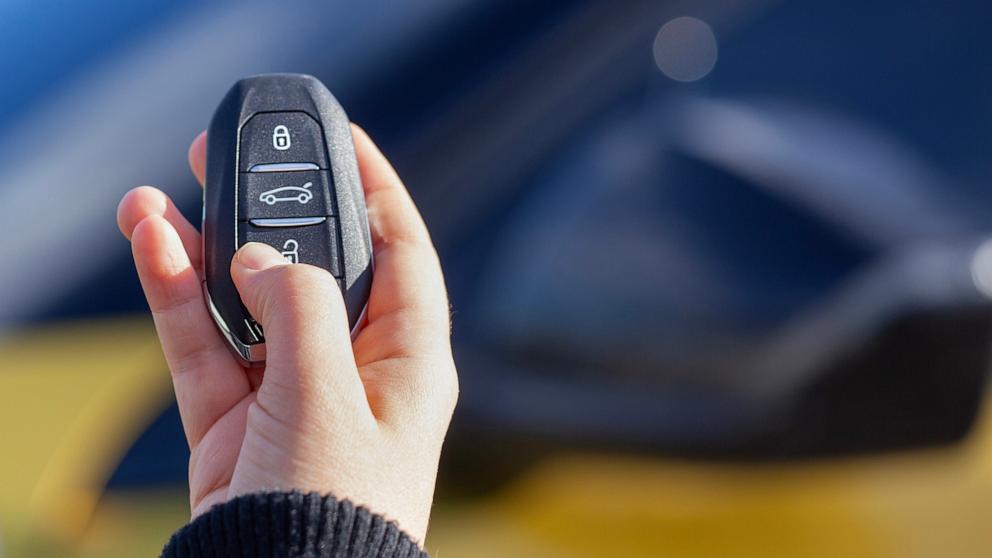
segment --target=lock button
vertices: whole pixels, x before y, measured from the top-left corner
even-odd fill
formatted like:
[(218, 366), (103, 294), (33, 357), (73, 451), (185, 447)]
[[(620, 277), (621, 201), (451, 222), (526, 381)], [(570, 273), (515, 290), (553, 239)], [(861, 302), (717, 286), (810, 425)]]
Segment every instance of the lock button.
[(273, 112), (256, 114), (243, 126), (240, 135), (240, 172), (247, 172), (262, 169), (267, 165), (292, 163), (310, 164), (319, 169), (328, 169), (323, 132), (319, 124), (305, 112)]
[(307, 226), (287, 227), (259, 227), (249, 223), (238, 223), (238, 247), (248, 242), (261, 242), (276, 248), (286, 259), (289, 263), (305, 263), (324, 268), (337, 278), (342, 276), (342, 269), (336, 219), (328, 216), (322, 223)]

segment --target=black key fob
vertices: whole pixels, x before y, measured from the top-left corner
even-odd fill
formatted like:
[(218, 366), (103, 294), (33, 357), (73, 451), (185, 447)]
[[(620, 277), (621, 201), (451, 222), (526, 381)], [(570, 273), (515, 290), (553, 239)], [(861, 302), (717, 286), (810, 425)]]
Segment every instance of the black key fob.
[(339, 282), (353, 333), (360, 326), (370, 291), (373, 271), (371, 243), (363, 191), (348, 119), (338, 102), (321, 82), (311, 76), (296, 74), (272, 74), (241, 79), (228, 92), (214, 114), (209, 127), (203, 217), (204, 293), (214, 321), (237, 355), (247, 363), (261, 363), (266, 359), (263, 331), (245, 309), (229, 273), (234, 252), (246, 242), (265, 242), (280, 251), (290, 263), (307, 263), (327, 269)]

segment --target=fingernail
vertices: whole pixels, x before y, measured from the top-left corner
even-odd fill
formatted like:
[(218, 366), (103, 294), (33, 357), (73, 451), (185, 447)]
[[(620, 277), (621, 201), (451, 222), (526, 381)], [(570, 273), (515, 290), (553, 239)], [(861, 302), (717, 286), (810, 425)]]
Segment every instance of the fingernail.
[(272, 247), (262, 243), (250, 242), (241, 247), (236, 254), (236, 262), (240, 265), (249, 269), (256, 270), (263, 270), (278, 265), (287, 263), (286, 259), (277, 251)]

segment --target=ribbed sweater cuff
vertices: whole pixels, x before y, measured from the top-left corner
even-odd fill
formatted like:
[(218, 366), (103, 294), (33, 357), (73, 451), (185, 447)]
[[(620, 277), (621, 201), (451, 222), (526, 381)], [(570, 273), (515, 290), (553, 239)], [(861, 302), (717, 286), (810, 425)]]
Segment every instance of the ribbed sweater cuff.
[(250, 493), (216, 506), (176, 532), (163, 550), (162, 558), (264, 557), (351, 558), (427, 558), (426, 554), (394, 523), (348, 501), (339, 501), (333, 497), (311, 493), (294, 492)]

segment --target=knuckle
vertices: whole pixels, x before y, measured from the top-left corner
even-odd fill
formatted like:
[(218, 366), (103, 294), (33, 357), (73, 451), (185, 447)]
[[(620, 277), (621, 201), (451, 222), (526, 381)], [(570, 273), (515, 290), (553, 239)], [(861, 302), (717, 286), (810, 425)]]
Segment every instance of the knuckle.
[(325, 270), (316, 267), (302, 264), (280, 266), (274, 269), (261, 294), (261, 302), (262, 314), (271, 318), (281, 311), (287, 309), (310, 309), (318, 307), (317, 303), (326, 304), (327, 284), (333, 284), (333, 280)]
[(285, 265), (282, 270), (283, 276), (284, 288), (289, 295), (296, 299), (309, 300), (326, 297), (329, 285), (335, 284), (333, 279), (327, 271), (315, 266), (305, 264)]
[(438, 254), (423, 224), (419, 226), (411, 226), (384, 231), (380, 231), (380, 235), (376, 237), (374, 251), (380, 253), (391, 251), (403, 252), (408, 256), (420, 258), (424, 261), (438, 261)]
[(307, 292), (313, 282), (314, 282), (317, 269), (311, 266), (303, 265), (283, 265), (275, 268), (275, 282), (281, 290), (291, 295), (296, 295)]
[(459, 394), (458, 380), (453, 363), (437, 362), (430, 361), (421, 365), (429, 368), (419, 375), (420, 381), (411, 379), (412, 384), (409, 389), (417, 394), (420, 406), (429, 409), (446, 417), (450, 416), (456, 406)]
[(459, 397), (460, 391), (458, 376), (453, 364), (449, 367), (449, 371), (442, 375), (443, 378), (441, 392), (442, 398), (445, 404), (445, 407), (449, 414), (454, 411)]

